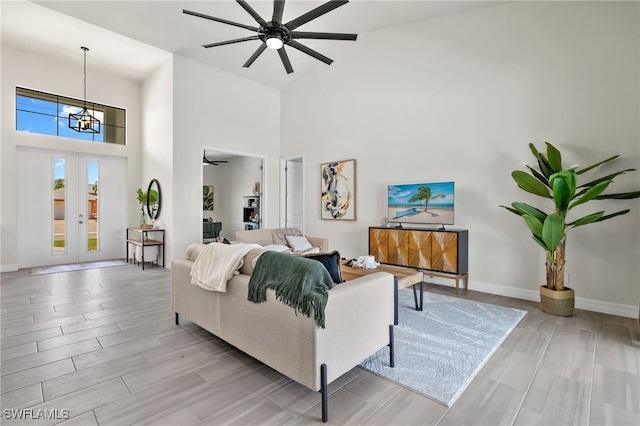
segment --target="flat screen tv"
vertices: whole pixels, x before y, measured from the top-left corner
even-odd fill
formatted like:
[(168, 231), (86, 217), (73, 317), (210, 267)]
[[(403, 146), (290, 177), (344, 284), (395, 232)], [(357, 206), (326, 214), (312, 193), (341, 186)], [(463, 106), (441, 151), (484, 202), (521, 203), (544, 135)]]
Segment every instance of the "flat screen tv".
[(454, 225), (454, 182), (436, 182), (434, 183), (423, 183), (392, 185), (388, 185), (388, 222), (393, 223)]

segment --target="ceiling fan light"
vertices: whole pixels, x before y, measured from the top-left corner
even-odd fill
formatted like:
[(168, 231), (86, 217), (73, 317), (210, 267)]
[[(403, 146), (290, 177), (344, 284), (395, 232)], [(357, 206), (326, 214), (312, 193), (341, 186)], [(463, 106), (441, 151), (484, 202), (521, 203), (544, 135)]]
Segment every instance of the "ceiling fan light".
[(275, 36), (268, 37), (265, 42), (268, 48), (272, 49), (277, 50), (283, 47), (284, 43), (282, 39), (278, 36), (274, 35)]

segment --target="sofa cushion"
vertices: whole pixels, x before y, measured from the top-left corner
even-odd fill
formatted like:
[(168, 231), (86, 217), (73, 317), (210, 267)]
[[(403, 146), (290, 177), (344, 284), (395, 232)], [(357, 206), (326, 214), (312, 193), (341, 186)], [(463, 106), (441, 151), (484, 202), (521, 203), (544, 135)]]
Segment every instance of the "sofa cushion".
[(286, 240), (289, 246), (293, 252), (301, 252), (312, 248), (312, 245), (306, 237), (302, 236), (286, 235)]
[(271, 229), (254, 229), (252, 230), (240, 230), (236, 232), (236, 240), (240, 243), (254, 243), (263, 246), (276, 243), (277, 244), (281, 244), (280, 242), (274, 241)]
[(279, 244), (288, 245), (286, 238), (287, 235), (302, 236), (302, 234), (300, 230), (296, 228), (278, 228), (276, 229), (271, 229), (273, 241), (275, 244)]
[(258, 258), (265, 250), (261, 249), (253, 249), (246, 254), (243, 260), (243, 265), (238, 269), (240, 274), (248, 275), (252, 275)]
[(334, 250), (334, 251), (327, 253), (314, 253), (304, 254), (303, 257), (315, 260), (323, 264), (331, 276), (334, 283), (338, 284), (344, 282), (341, 275), (340, 262), (340, 257), (339, 252)]
[(187, 247), (186, 252), (187, 259), (194, 262), (202, 250), (206, 247), (206, 244), (200, 243), (193, 243)]

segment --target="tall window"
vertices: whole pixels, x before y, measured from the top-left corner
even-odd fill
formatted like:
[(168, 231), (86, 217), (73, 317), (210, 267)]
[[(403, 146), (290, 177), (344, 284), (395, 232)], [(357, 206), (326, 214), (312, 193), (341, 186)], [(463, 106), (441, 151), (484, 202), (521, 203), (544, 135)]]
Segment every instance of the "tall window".
[(87, 251), (97, 251), (99, 248), (98, 233), (99, 205), (99, 163), (96, 161), (87, 161), (87, 193), (88, 197), (87, 210)]
[(124, 109), (89, 102), (85, 103), (91, 114), (101, 121), (102, 128), (100, 133), (80, 133), (68, 128), (68, 117), (70, 113), (80, 113), (85, 101), (18, 87), (16, 87), (16, 130), (100, 142), (125, 145), (126, 129), (126, 113)]
[(52, 201), (54, 214), (52, 227), (53, 231), (53, 254), (66, 254), (66, 190), (65, 186), (66, 178), (66, 160), (63, 158), (53, 158), (53, 174), (52, 179), (53, 197)]

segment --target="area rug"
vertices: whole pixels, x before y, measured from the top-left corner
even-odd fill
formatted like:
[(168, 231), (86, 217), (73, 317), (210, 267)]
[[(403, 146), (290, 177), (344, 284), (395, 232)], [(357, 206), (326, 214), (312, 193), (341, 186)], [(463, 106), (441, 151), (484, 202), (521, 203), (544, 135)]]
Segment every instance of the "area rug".
[(89, 269), (93, 269), (127, 265), (126, 260), (105, 260), (107, 261), (102, 261), (79, 263), (74, 264), (56, 265), (31, 268), (29, 274), (32, 275), (38, 275), (56, 273), (76, 271)]
[(415, 311), (413, 297), (411, 289), (404, 289), (399, 292), (399, 325), (395, 326), (395, 368), (389, 367), (389, 347), (384, 348), (364, 361), (360, 366), (365, 369), (424, 395), (446, 406), (451, 406), (481, 368), (526, 314), (525, 311), (426, 292), (424, 294), (424, 311)]

